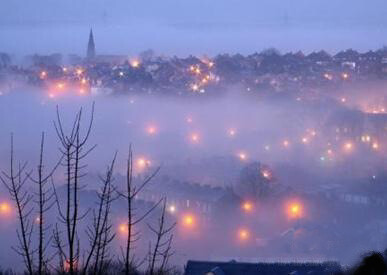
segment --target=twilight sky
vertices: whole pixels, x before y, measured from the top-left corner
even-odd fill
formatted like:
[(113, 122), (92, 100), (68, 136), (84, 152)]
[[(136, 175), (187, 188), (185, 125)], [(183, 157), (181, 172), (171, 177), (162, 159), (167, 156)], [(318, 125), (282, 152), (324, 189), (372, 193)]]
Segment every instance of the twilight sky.
[(348, 48), (353, 48), (363, 51), (387, 45), (387, 0), (381, 0), (239, 0), (33, 0), (1, 0), (0, 17), (0, 50), (14, 54), (49, 53), (58, 52), (84, 54), (90, 25), (94, 28), (97, 49), (98, 53), (113, 53), (133, 55), (150, 48), (159, 53), (171, 55), (204, 54), (212, 55), (223, 52), (236, 53), (250, 53), (274, 46), (282, 51), (293, 51), (302, 50), (308, 52), (324, 48), (332, 52)]

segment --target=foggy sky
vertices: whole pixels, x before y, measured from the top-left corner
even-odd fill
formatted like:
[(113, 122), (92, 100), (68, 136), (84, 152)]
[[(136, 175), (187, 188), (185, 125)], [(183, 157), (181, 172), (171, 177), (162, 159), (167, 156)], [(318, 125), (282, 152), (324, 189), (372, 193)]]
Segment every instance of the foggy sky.
[(354, 48), (362, 51), (379, 48), (387, 43), (387, 20), (384, 15), (387, 10), (387, 1), (375, 0), (368, 2), (361, 0), (296, 0), (292, 1), (276, 0), (246, 0), (242, 1), (232, 0), (162, 0), (147, 0), (143, 1), (123, 0), (85, 0), (81, 1), (73, 0), (62, 1), (56, 0), (2, 0), (0, 12), (0, 50), (16, 54), (47, 53), (59, 52), (84, 54), (88, 30), (92, 26), (95, 30), (98, 53), (115, 53), (133, 55), (150, 48), (157, 52), (171, 55), (204, 54), (215, 54), (223, 52), (234, 52), (249, 53), (272, 47), (276, 47), (283, 51), (298, 50), (310, 51), (324, 49), (333, 52), (348, 48)]

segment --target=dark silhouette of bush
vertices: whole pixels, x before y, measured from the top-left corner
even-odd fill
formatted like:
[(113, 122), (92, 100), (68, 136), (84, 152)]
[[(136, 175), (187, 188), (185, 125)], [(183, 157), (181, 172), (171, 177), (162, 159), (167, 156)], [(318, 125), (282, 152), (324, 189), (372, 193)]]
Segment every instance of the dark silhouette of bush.
[(354, 275), (382, 275), (386, 274), (387, 268), (385, 260), (382, 254), (378, 252), (371, 252), (369, 255), (365, 256), (361, 262), (355, 269), (352, 273)]

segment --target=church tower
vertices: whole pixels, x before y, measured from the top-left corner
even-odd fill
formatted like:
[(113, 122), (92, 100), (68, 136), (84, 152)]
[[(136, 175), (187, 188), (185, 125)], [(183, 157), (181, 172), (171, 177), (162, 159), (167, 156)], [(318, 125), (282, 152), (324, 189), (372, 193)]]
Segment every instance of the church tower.
[(90, 29), (89, 40), (88, 39), (87, 54), (87, 59), (90, 60), (94, 59), (96, 54), (95, 49), (95, 45), (94, 40), (93, 33), (92, 29)]

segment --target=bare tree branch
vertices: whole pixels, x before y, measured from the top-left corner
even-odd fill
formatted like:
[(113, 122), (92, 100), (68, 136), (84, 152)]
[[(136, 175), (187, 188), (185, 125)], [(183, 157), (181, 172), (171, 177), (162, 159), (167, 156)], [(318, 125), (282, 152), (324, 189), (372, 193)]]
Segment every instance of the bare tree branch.
[(7, 189), (13, 201), (15, 202), (17, 210), (20, 230), (17, 230), (17, 235), (19, 242), (19, 246), (13, 249), (23, 258), (28, 274), (32, 275), (34, 271), (33, 268), (33, 252), (31, 246), (31, 237), (33, 230), (33, 223), (30, 222), (30, 215), (33, 210), (31, 207), (28, 211), (27, 208), (32, 198), (23, 188), (29, 176), (23, 176), (26, 166), (26, 162), (23, 165), (19, 164), (16, 173), (14, 166), (14, 148), (13, 135), (11, 135), (11, 143), (10, 166), (9, 172), (2, 171), (2, 175), (0, 179)]

